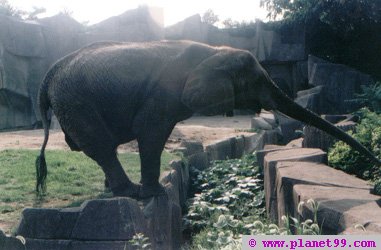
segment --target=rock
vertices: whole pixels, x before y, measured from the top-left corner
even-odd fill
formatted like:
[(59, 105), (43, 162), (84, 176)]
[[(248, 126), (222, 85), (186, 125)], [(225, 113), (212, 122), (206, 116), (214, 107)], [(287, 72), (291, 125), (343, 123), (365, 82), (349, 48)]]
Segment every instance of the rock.
[(278, 145), (272, 144), (267, 144), (269, 145), (265, 145), (262, 149), (255, 152), (257, 159), (258, 165), (263, 172), (264, 166), (264, 158), (268, 153), (277, 151), (282, 150), (291, 149), (290, 147)]
[(148, 228), (143, 221), (145, 220), (138, 204), (135, 200), (128, 198), (116, 198), (112, 199), (104, 199), (87, 201), (82, 204), (80, 213), (71, 234), (71, 239), (92, 241), (125, 240), (130, 240), (137, 233), (142, 233), (148, 237), (150, 234)]
[[(309, 218), (312, 219), (313, 215), (311, 208), (304, 205), (300, 214), (297, 210), (298, 204), (301, 200), (305, 202), (309, 199), (312, 199), (319, 204), (318, 217), (319, 225), (323, 225), (324, 230), (336, 234), (343, 233), (347, 234), (349, 229), (356, 225), (363, 225), (367, 230), (380, 234), (381, 232), (381, 211), (379, 207), (379, 196), (370, 194), (371, 187), (368, 182), (322, 164), (310, 162), (282, 161), (276, 167), (276, 175), (272, 176), (277, 180), (275, 184), (277, 196), (278, 218), (282, 215), (289, 214), (300, 220), (301, 217), (305, 219)], [(368, 234), (365, 232), (356, 232), (360, 234)]]
[(273, 128), (273, 126), (262, 117), (258, 116), (260, 117), (253, 117), (251, 121), (251, 127), (252, 129), (267, 130), (272, 130)]
[(209, 163), (208, 154), (207, 152), (201, 152), (192, 155), (188, 157), (188, 162), (189, 166), (192, 166), (199, 170), (204, 170), (209, 167)]
[(190, 183), (189, 171), (189, 167), (182, 161), (172, 161), (170, 164), (171, 168), (175, 170), (179, 175), (180, 180), (178, 192), (179, 194), (179, 200), (178, 205), (179, 203), (180, 207), (185, 208), (186, 204), (186, 201), (188, 197), (188, 190)]
[(47, 50), (43, 32), (41, 26), (34, 23), (26, 22), (10, 17), (0, 15), (0, 112), (0, 129), (23, 128), (32, 128), (37, 121), (37, 103), (36, 98), (40, 83), (49, 65), (46, 63), (47, 57)]
[(293, 148), (295, 149), (285, 149), (267, 153), (264, 158), (264, 181), (266, 208), (266, 210), (270, 219), (275, 222), (279, 222), (280, 220), (278, 210), (278, 205), (277, 201), (278, 197), (277, 190), (277, 165), (281, 162), (285, 161), (292, 162), (306, 162), (327, 163), (327, 154), (319, 149)]
[(225, 160), (231, 158), (232, 153), (231, 152), (231, 144), (229, 139), (227, 140), (223, 140), (214, 144), (213, 144), (206, 146), (205, 151), (207, 152), (208, 156), (208, 161), (221, 160)]
[(242, 157), (244, 154), (245, 149), (244, 138), (243, 136), (239, 136), (241, 137), (232, 138), (230, 139), (231, 147), (232, 158), (238, 159)]
[[(141, 233), (150, 238), (153, 249), (179, 249), (182, 241), (181, 228), (181, 208), (171, 192), (179, 192), (179, 186), (181, 179), (175, 170), (171, 170), (170, 182), (165, 184), (168, 194), (162, 196), (154, 197), (138, 202), (132, 199), (119, 197), (117, 198), (93, 200), (84, 202), (81, 207), (60, 209), (26, 209), (23, 213), (23, 217), (16, 233), (26, 238), (26, 245), (28, 250), (49, 249), (117, 249), (123, 250), (128, 241), (137, 233)], [(0, 244), (5, 244), (2, 235), (0, 235)]]
[(169, 200), (167, 196), (158, 196), (150, 199), (149, 203), (146, 206), (145, 204), (144, 213), (147, 219), (148, 226), (152, 231), (153, 249), (179, 249), (181, 241), (181, 226), (179, 222), (181, 219), (181, 210), (179, 206), (173, 203)]
[(166, 27), (165, 32), (165, 39), (176, 40), (185, 39), (200, 42), (204, 42), (204, 43), (208, 41), (208, 30), (214, 27), (210, 27), (211, 25), (206, 24), (201, 21), (201, 16), (198, 14), (191, 16), (180, 22), (172, 26)]
[(44, 18), (34, 21), (23, 21), (10, 17), (0, 15), (0, 115), (0, 130), (20, 128), (34, 128), (40, 119), (37, 101), (37, 96), (40, 84), (49, 67), (60, 58), (92, 42), (109, 40), (126, 41), (145, 41), (160, 40), (164, 39), (163, 19), (162, 10), (155, 8), (144, 8), (128, 11), (119, 16), (110, 18), (100, 23), (85, 28), (84, 26), (67, 15), (60, 14), (52, 17)]
[(21, 221), (16, 232), (17, 235), (21, 235), (26, 238), (43, 239), (70, 239), (72, 236), (72, 231), (77, 221), (79, 215), (82, 209), (78, 207), (76, 208), (52, 209), (48, 209), (28, 208), (23, 211)]
[(259, 150), (263, 148), (264, 147), (264, 143), (265, 131), (259, 131), (261, 132), (251, 135), (245, 135), (244, 138), (244, 143), (245, 153), (251, 153), (257, 150)]
[(58, 14), (51, 17), (42, 18), (37, 20), (38, 24), (42, 27), (44, 41), (46, 45), (47, 55), (47, 61), (48, 65), (53, 63), (60, 58), (86, 45), (86, 39), (84, 35), (86, 28), (81, 24), (68, 15), (62, 14)]
[(327, 113), (330, 101), (325, 98), (324, 86), (317, 86), (315, 87), (297, 92), (297, 96), (295, 100), (295, 102), (299, 104), (299, 105), (312, 111), (318, 114), (325, 113)]
[(346, 102), (356, 98), (355, 93), (361, 93), (361, 85), (368, 85), (373, 83), (373, 79), (369, 76), (344, 65), (331, 63), (310, 55), (308, 58), (308, 66), (309, 84), (316, 86), (320, 86), (321, 85), (325, 87), (324, 96), (329, 103), (325, 103), (326, 113), (329, 114), (339, 114), (352, 112), (359, 108), (358, 104), (351, 102)]
[(201, 141), (193, 140), (184, 140), (180, 143), (180, 147), (185, 149), (183, 152), (183, 153), (185, 157), (190, 156), (194, 154), (200, 153), (204, 151), (203, 145)]
[[(303, 130), (304, 138), (302, 145), (305, 148), (319, 148), (324, 151), (328, 151), (328, 150), (337, 140), (337, 139), (321, 130), (311, 126), (305, 126)], [(340, 116), (323, 116), (335, 122), (339, 121), (335, 125), (344, 131), (355, 130), (356, 126), (356, 122), (350, 120), (355, 118), (352, 116), (338, 115)], [(341, 122), (340, 119), (344, 119)]]
[(139, 7), (136, 9), (130, 10), (118, 16), (111, 17), (99, 23), (90, 26), (86, 34), (86, 45), (96, 41), (108, 40), (117, 41), (141, 42), (148, 41), (161, 40), (164, 38), (163, 19), (163, 14), (162, 9), (150, 7)]
[(23, 244), (21, 240), (14, 237), (7, 237), (3, 231), (1, 229), (0, 231), (0, 249), (3, 250), (25, 250), (26, 248), (24, 244)]
[(296, 130), (302, 130), (303, 126), (302, 122), (296, 120), (282, 115), (277, 114), (277, 120), (279, 121), (279, 125), (282, 137), (282, 141), (283, 143), (287, 143), (292, 140), (296, 139), (300, 136), (296, 133)]
[(297, 148), (302, 148), (303, 146), (303, 142), (304, 138), (300, 138), (293, 140), (289, 142), (286, 146), (286, 147)]
[(232, 137), (207, 146), (205, 150), (207, 154), (208, 158), (208, 162), (216, 160), (224, 160), (229, 159), (238, 158), (242, 157), (245, 151), (245, 139), (242, 137)]
[(262, 110), (260, 114), (258, 115), (262, 118), (269, 124), (273, 127), (271, 128), (276, 128), (278, 125), (278, 123), (274, 114), (273, 113)]

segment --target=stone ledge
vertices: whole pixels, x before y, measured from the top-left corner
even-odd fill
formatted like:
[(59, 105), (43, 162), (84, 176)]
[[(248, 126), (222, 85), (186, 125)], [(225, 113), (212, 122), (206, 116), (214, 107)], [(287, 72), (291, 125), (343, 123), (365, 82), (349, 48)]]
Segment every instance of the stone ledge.
[(283, 148), (278, 146), (275, 151), (267, 153), (264, 158), (263, 164), (264, 178), (265, 198), (266, 204), (266, 208), (268, 215), (271, 220), (276, 221), (280, 220), (280, 216), (278, 219), (278, 209), (277, 191), (278, 187), (276, 185), (277, 177), (277, 163), (284, 161), (296, 161), (294, 162), (306, 161), (322, 163), (327, 161), (327, 157), (326, 153), (319, 149), (295, 148)]
[[(127, 242), (137, 233), (141, 233), (150, 238), (153, 249), (179, 249), (182, 241), (181, 226), (181, 207), (184, 206), (189, 182), (189, 168), (180, 161), (174, 161), (170, 163), (172, 169), (162, 176), (161, 181), (167, 191), (167, 195), (152, 198), (141, 201), (137, 201), (131, 198), (121, 197), (86, 201), (80, 207), (59, 209), (25, 209), (18, 229), (16, 234), (25, 237), (27, 250), (40, 249), (123, 249)], [(13, 238), (9, 238), (8, 242)]]
[[(285, 149), (281, 147), (270, 147), (271, 150), (279, 150), (277, 151), (268, 153), (264, 158), (265, 189), (266, 199), (266, 207), (271, 219), (282, 225), (281, 216), (287, 214), (299, 219), (304, 220), (308, 218), (313, 218), (313, 214), (311, 210), (308, 206), (303, 206), (302, 211), (298, 212), (297, 208), (300, 201), (306, 202), (308, 199), (312, 199), (319, 203), (318, 218), (319, 223), (323, 225), (325, 232), (337, 234), (381, 234), (381, 220), (380, 197), (369, 193), (372, 188), (367, 182), (325, 165), (326, 154), (322, 151), (318, 149)], [(362, 231), (354, 228), (355, 225), (362, 225), (367, 231)]]

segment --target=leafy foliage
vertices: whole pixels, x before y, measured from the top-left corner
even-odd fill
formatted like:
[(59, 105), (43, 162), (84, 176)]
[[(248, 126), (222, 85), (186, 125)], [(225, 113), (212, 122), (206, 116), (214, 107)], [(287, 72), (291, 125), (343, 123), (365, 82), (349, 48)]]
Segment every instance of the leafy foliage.
[(192, 182), (196, 188), (196, 193), (190, 204), (188, 213), (184, 218), (185, 229), (197, 234), (193, 238), (192, 249), (240, 249), (242, 235), (255, 234), (290, 234), (294, 232), (306, 234), (315, 234), (320, 233), (319, 227), (315, 221), (308, 220), (301, 222), (295, 218), (284, 216), (284, 219), (286, 227), (278, 227), (277, 225), (269, 223), (265, 215), (263, 181), (254, 155), (248, 155), (240, 159), (214, 162), (211, 168), (204, 171), (198, 171), (193, 169), (194, 176)]
[[(340, 141), (339, 140), (329, 151), (329, 164), (334, 167), (345, 171), (351, 174), (354, 174), (361, 178), (374, 180), (380, 177), (380, 168), (371, 163), (366, 157), (354, 150), (346, 144)], [(357, 126), (355, 132), (349, 133), (379, 158), (381, 157), (381, 115), (371, 111), (366, 108), (364, 108), (355, 113), (361, 118), (360, 122)]]
[(38, 7), (34, 6), (32, 11), (25, 11), (17, 8), (11, 5), (8, 0), (0, 0), (0, 15), (2, 15), (14, 17), (20, 19), (35, 20), (39, 14), (46, 12), (46, 9), (42, 7)]
[(0, 0), (0, 14), (3, 15), (10, 16), (18, 18), (21, 18), (25, 13), (25, 12), (14, 7), (6, 0)]
[(381, 82), (377, 82), (373, 85), (368, 86), (364, 85), (361, 86), (363, 94), (357, 94), (358, 98), (353, 101), (359, 102), (362, 105), (366, 106), (372, 111), (378, 113), (376, 114), (381, 114)]
[(379, 23), (381, 20), (381, 6), (379, 1), (367, 0), (332, 0), (328, 1), (324, 0), (261, 0), (260, 4), (268, 10), (268, 17), (274, 19), (282, 15), (284, 19), (289, 19), (304, 22), (315, 19), (327, 24), (338, 30), (344, 29), (346, 31), (354, 29), (359, 23)]
[(305, 31), (305, 36), (306, 52), (331, 61), (348, 65), (373, 75), (381, 80), (381, 73), (379, 70), (381, 63), (379, 59), (381, 55), (381, 46), (379, 46), (381, 38), (381, 1), (367, 0), (265, 0), (261, 0), (261, 6), (266, 8), (269, 12), (269, 18), (276, 18), (283, 17), (281, 28), (286, 30), (294, 26), (303, 26)]
[[(129, 242), (131, 245), (132, 246), (136, 248), (136, 249), (143, 250), (148, 249), (146, 250), (152, 249), (150, 241), (148, 237), (147, 237), (142, 233), (138, 233), (133, 236), (133, 237)], [(124, 250), (128, 249), (128, 245), (126, 243)]]
[(202, 18), (202, 22), (212, 25), (213, 25), (219, 21), (219, 19), (218, 15), (216, 15), (212, 9), (209, 9), (203, 14)]
[(381, 195), (381, 179), (380, 179), (376, 181), (374, 185), (374, 194)]

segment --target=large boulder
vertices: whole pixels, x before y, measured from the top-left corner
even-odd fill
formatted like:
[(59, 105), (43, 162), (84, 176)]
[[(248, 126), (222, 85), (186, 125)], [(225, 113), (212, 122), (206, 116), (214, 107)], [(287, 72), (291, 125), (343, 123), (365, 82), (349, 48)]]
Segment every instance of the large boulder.
[(368, 75), (344, 65), (331, 63), (310, 55), (308, 59), (308, 68), (309, 84), (313, 86), (324, 86), (324, 97), (326, 101), (324, 109), (324, 113), (331, 114), (340, 114), (354, 112), (358, 107), (357, 103), (347, 101), (356, 98), (355, 93), (361, 93), (361, 85), (368, 85), (373, 83), (373, 79)]
[(308, 109), (318, 114), (327, 113), (330, 108), (330, 105), (334, 105), (332, 100), (327, 99), (325, 93), (325, 86), (320, 85), (306, 90), (298, 91), (297, 94), (295, 101), (297, 103), (303, 107)]
[(198, 14), (191, 16), (180, 22), (171, 26), (167, 27), (165, 30), (165, 38), (175, 40), (182, 40), (184, 39), (189, 40), (206, 43), (208, 41), (208, 37), (209, 29), (218, 29), (201, 21), (201, 16)]
[(0, 129), (8, 129), (22, 127), (33, 127), (37, 120), (37, 105), (36, 98), (39, 86), (44, 74), (49, 66), (46, 60), (47, 55), (46, 44), (44, 34), (41, 26), (32, 22), (21, 21), (14, 18), (0, 15), (0, 118)]
[(37, 101), (38, 90), (44, 76), (50, 66), (60, 58), (90, 43), (107, 40), (126, 41), (135, 41), (140, 42), (145, 41), (160, 40), (164, 38), (163, 19), (162, 9), (142, 7), (108, 19), (95, 25), (86, 27), (67, 15), (61, 14), (51, 17), (40, 19), (36, 21), (25, 21), (10, 17), (0, 15), (0, 130), (20, 128), (34, 128), (40, 119)]
[(86, 32), (86, 42), (87, 44), (98, 41), (105, 40), (120, 41), (139, 42), (159, 40), (164, 39), (163, 18), (163, 14), (161, 8), (140, 7), (136, 9), (127, 11), (121, 15), (112, 17), (89, 27)]
[(85, 32), (85, 26), (81, 24), (68, 15), (63, 14), (59, 14), (54, 16), (40, 19), (38, 21), (42, 29), (44, 38), (44, 42), (46, 47), (48, 60), (49, 65), (53, 63), (58, 59), (80, 48), (85, 45), (85, 40), (84, 36)]

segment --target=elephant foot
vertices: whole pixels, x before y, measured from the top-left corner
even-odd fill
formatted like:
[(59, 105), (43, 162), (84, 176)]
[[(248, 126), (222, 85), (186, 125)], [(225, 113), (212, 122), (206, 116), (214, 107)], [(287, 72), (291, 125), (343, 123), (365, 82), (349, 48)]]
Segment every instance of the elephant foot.
[(132, 183), (125, 184), (118, 187), (112, 189), (113, 194), (116, 198), (117, 196), (124, 197), (128, 197), (136, 199), (139, 198), (141, 189), (142, 189), (142, 185), (141, 184), (137, 184), (130, 182)]
[(158, 183), (154, 185), (143, 185), (141, 186), (139, 194), (139, 198), (142, 199), (150, 198), (154, 196), (161, 196), (166, 195), (166, 191), (164, 187)]

